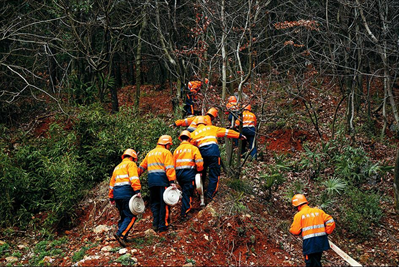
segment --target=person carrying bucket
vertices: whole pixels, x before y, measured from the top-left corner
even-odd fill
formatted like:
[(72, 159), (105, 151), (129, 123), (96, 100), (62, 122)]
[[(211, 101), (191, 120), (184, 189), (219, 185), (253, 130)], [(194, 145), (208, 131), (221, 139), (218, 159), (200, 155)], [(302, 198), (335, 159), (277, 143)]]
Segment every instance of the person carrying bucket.
[(120, 219), (118, 223), (118, 229), (114, 236), (119, 243), (124, 247), (126, 246), (127, 238), (129, 232), (133, 227), (137, 217), (129, 210), (129, 200), (134, 194), (141, 198), (141, 184), (138, 175), (137, 167), (136, 163), (138, 159), (136, 151), (132, 149), (126, 149), (122, 155), (122, 162), (114, 168), (113, 174), (110, 181), (108, 197), (110, 201), (111, 205), (116, 205), (120, 215)]
[(148, 168), (148, 185), (150, 193), (150, 204), (153, 217), (153, 230), (160, 232), (167, 232), (170, 221), (170, 206), (165, 203), (163, 199), (163, 195), (167, 187), (171, 186), (176, 190), (176, 174), (174, 166), (173, 157), (172, 153), (170, 151), (170, 147), (173, 145), (171, 136), (167, 135), (162, 135), (158, 140), (156, 148), (150, 151), (140, 165), (138, 171), (140, 177)]

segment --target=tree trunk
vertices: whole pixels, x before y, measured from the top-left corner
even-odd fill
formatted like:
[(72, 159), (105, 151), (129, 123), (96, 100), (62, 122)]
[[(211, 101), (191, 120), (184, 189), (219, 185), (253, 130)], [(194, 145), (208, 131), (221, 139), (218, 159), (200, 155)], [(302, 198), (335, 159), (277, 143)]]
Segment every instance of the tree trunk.
[(137, 47), (135, 64), (136, 68), (136, 74), (135, 72), (136, 82), (135, 107), (138, 112), (139, 110), (140, 95), (141, 79), (141, 62), (142, 54), (141, 56), (142, 44), (142, 35), (145, 28), (147, 24), (147, 13), (146, 9), (148, 2), (149, 1), (147, 1), (142, 10), (143, 19), (142, 22), (140, 30), (138, 34), (138, 43)]
[(398, 213), (399, 211), (399, 150), (398, 148), (397, 152), (395, 164), (394, 175), (394, 191), (395, 205), (395, 209)]

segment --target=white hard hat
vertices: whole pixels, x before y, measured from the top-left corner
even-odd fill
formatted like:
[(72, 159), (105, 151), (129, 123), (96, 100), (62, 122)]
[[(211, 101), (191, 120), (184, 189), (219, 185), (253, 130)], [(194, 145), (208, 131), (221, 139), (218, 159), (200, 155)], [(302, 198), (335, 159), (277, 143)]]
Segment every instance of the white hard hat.
[(134, 195), (129, 201), (129, 208), (131, 212), (135, 215), (141, 214), (144, 213), (145, 209), (145, 205), (144, 202), (142, 198), (137, 196), (138, 195)]
[(173, 206), (177, 204), (182, 195), (182, 193), (181, 191), (170, 186), (165, 190), (163, 195), (163, 199), (166, 204), (170, 206)]

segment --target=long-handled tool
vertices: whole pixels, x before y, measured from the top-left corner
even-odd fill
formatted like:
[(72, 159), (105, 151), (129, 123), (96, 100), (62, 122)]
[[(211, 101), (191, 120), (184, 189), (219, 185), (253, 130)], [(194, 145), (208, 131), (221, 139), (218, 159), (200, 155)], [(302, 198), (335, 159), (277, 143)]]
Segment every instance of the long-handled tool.
[(333, 250), (347, 262), (352, 266), (362, 266), (362, 265), (352, 258), (338, 247), (333, 243), (334, 242), (329, 241), (330, 246), (332, 250)]

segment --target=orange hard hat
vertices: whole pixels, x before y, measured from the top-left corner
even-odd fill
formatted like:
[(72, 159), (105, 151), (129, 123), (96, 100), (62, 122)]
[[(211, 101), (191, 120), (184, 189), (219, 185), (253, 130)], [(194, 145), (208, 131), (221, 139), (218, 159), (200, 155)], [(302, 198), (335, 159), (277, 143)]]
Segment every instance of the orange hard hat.
[(235, 96), (231, 96), (228, 98), (228, 102), (231, 103), (236, 103), (237, 102), (237, 98)]
[(293, 196), (292, 201), (292, 205), (295, 207), (297, 207), (303, 204), (308, 203), (307, 199), (306, 198), (303, 194), (297, 194)]
[(249, 104), (245, 106), (244, 110), (246, 110), (251, 111), (251, 105)]
[(172, 137), (168, 135), (162, 135), (159, 139), (157, 144), (162, 145), (166, 145), (168, 144), (173, 145), (172, 141)]
[(213, 116), (215, 119), (217, 117), (218, 113), (217, 109), (215, 108), (210, 108), (206, 114)]
[(185, 131), (182, 131), (178, 139), (181, 141), (182, 141), (181, 137), (183, 136), (187, 136), (190, 140), (191, 139), (191, 135), (189, 131), (187, 130), (183, 130)]
[(126, 155), (130, 156), (134, 159), (137, 159), (138, 158), (137, 155), (136, 151), (132, 149), (126, 149), (123, 153), (121, 157), (122, 157), (123, 160)]

